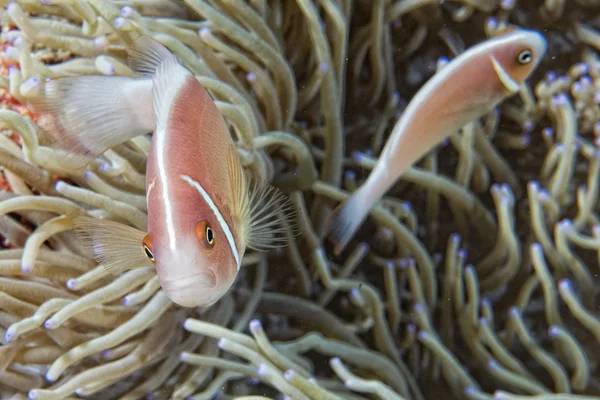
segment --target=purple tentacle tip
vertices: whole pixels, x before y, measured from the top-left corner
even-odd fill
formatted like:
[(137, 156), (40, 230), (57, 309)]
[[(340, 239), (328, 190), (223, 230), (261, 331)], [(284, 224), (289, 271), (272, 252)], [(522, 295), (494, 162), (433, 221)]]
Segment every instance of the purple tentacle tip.
[(352, 159), (356, 162), (361, 162), (363, 159), (364, 161), (365, 156), (363, 153), (356, 151), (355, 150), (352, 154)]
[(502, 0), (501, 3), (501, 7), (506, 10), (509, 10), (514, 8), (515, 4), (515, 0)]
[(329, 70), (329, 64), (324, 62), (322, 62), (319, 67), (322, 72), (325, 72)]
[(565, 290), (567, 291), (571, 290), (571, 285), (572, 287), (571, 281), (568, 279), (564, 279), (559, 282), (559, 290)]
[(30, 392), (29, 390), (28, 397), (29, 399), (33, 400), (38, 398), (38, 395), (37, 390), (31, 390)]
[(537, 242), (536, 242), (531, 245), (532, 250), (538, 252), (542, 252), (543, 250), (543, 248), (541, 244)]
[(252, 82), (256, 80), (256, 74), (252, 72), (248, 72), (246, 76), (247, 80)]
[(76, 288), (77, 283), (76, 279), (72, 278), (67, 281), (66, 285), (68, 289), (73, 290)]
[(200, 28), (199, 33), (199, 34), (201, 37), (206, 36), (211, 34), (211, 30), (210, 28), (205, 26), (205, 27)]
[(14, 338), (14, 334), (10, 333), (7, 331), (5, 334), (5, 340), (7, 343), (11, 343), (12, 342)]
[(120, 12), (121, 16), (126, 18), (132, 15), (133, 13), (133, 8), (129, 6), (125, 6), (121, 8)]
[(565, 104), (568, 102), (568, 98), (567, 97), (564, 93), (560, 93), (560, 94), (553, 96), (552, 101), (555, 106), (560, 106)]
[(91, 171), (87, 171), (85, 172), (84, 172), (83, 176), (86, 180), (87, 179), (91, 178), (92, 174), (92, 172)]
[(44, 326), (46, 329), (50, 329), (54, 328), (54, 324), (55, 325), (51, 318), (47, 320), (46, 320), (44, 324)]
[(296, 372), (292, 370), (286, 370), (283, 375), (286, 380), (290, 380), (294, 378), (296, 376)]
[(121, 28), (126, 24), (127, 20), (122, 17), (118, 17), (114, 20), (113, 25), (116, 28)]
[(260, 329), (262, 326), (261, 322), (257, 319), (254, 319), (249, 322), (250, 329), (255, 330)]
[(549, 329), (548, 334), (549, 332), (549, 336), (554, 337), (558, 336), (560, 333), (560, 327), (556, 326), (551, 326)]

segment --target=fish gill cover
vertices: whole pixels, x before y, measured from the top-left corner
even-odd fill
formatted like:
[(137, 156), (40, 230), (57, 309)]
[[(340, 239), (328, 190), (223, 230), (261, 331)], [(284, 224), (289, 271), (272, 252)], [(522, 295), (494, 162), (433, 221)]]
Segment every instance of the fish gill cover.
[[(5, 399), (187, 399), (435, 399), (600, 399), (599, 355), (600, 327), (597, 288), (600, 254), (600, 36), (599, 1), (462, 0), (451, 2), (420, 0), (162, 0), (22, 0), (1, 4), (0, 134), (0, 231), (3, 238), (0, 263), (0, 398)], [(73, 219), (82, 215), (111, 219), (142, 230), (146, 228), (145, 167), (150, 137), (141, 136), (107, 151), (86, 169), (70, 168), (70, 155), (49, 148), (42, 116), (27, 105), (38, 84), (45, 79), (82, 75), (136, 76), (126, 63), (127, 49), (140, 34), (148, 34), (171, 50), (208, 90), (228, 123), (244, 167), (288, 193), (298, 210), (299, 236), (285, 249), (265, 253), (247, 252), (236, 284), (218, 303), (204, 310), (175, 307), (162, 292), (154, 268), (144, 267), (112, 275), (85, 254), (75, 234)], [(339, 258), (324, 236), (330, 211), (366, 178), (396, 120), (415, 92), (449, 59), (512, 24), (540, 31), (549, 42), (548, 52), (534, 76), (494, 112), (465, 126), (412, 167), (378, 205)]]

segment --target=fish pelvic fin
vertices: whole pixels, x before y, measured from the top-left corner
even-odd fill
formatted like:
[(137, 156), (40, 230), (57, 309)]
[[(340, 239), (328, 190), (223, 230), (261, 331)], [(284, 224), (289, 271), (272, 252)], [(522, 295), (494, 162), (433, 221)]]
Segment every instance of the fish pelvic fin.
[(518, 92), (520, 88), (520, 84), (512, 78), (508, 72), (504, 68), (497, 60), (494, 56), (490, 56), (491, 61), (494, 69), (499, 79), (503, 85), (509, 93), (514, 94)]
[(154, 75), (159, 65), (166, 59), (172, 56), (172, 53), (165, 47), (157, 41), (146, 35), (143, 35), (136, 39), (128, 51), (128, 64), (132, 70), (149, 79), (153, 75)]
[(272, 249), (284, 247), (299, 234), (299, 226), (296, 221), (297, 210), (288, 197), (268, 182), (260, 178), (251, 175), (243, 169), (234, 145), (229, 146), (227, 162), (232, 193), (232, 205), (231, 209), (236, 225), (236, 229), (244, 246), (259, 251), (268, 251)]
[(369, 192), (364, 185), (342, 202), (339, 206), (335, 208), (329, 222), (329, 227), (328, 231), (330, 240), (334, 245), (334, 255), (339, 256), (346, 247), (358, 229), (366, 218), (373, 204), (368, 197)]
[(75, 231), (80, 242), (88, 254), (93, 258), (108, 271), (114, 275), (127, 270), (154, 264), (148, 257), (144, 251), (143, 242), (146, 233), (135, 228), (113, 221), (88, 217), (78, 217), (74, 219)]
[[(136, 117), (146, 112), (152, 112), (150, 85), (146, 85), (148, 94), (144, 97), (144, 84), (129, 77), (107, 76), (80, 76), (78, 77), (66, 77), (42, 83), (29, 102), (34, 108), (42, 113), (39, 124), (50, 140), (50, 147), (65, 150), (71, 153), (69, 157), (76, 165), (85, 166), (108, 149), (135, 137), (148, 133), (153, 130), (153, 121), (150, 125), (146, 118)], [(137, 102), (131, 102), (134, 97)]]

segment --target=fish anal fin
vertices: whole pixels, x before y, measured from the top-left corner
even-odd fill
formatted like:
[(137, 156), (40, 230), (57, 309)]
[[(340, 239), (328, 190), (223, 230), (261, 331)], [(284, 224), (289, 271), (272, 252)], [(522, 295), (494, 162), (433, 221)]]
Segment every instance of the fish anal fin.
[(152, 261), (149, 260), (144, 251), (143, 244), (143, 240), (146, 233), (135, 228), (123, 224), (108, 220), (88, 217), (76, 217), (74, 221), (77, 236), (85, 250), (92, 257), (107, 270), (113, 274), (117, 274), (126, 270), (145, 266), (152, 265)]
[(242, 240), (245, 246), (258, 251), (268, 251), (272, 249), (284, 247), (299, 233), (299, 227), (295, 219), (297, 211), (290, 199), (268, 182), (258, 177), (252, 176), (242, 168), (235, 146), (231, 144), (228, 154), (228, 165), (230, 182), (232, 190), (232, 212)]
[(153, 75), (160, 64), (167, 58), (171, 56), (171, 54), (169, 50), (157, 41), (146, 35), (143, 35), (134, 41), (128, 52), (128, 64), (132, 70), (146, 77), (149, 77)]

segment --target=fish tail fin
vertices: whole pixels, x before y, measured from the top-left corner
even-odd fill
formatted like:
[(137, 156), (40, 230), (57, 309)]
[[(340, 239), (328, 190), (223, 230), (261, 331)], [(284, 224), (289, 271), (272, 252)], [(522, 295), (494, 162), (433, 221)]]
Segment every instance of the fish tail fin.
[(339, 206), (335, 208), (329, 222), (329, 238), (334, 244), (334, 253), (337, 257), (345, 248), (365, 219), (374, 203), (365, 184), (342, 202)]
[(108, 271), (113, 274), (117, 274), (126, 270), (144, 266), (152, 265), (152, 261), (148, 257), (144, 249), (143, 242), (146, 233), (135, 228), (113, 221), (88, 217), (78, 217), (74, 219), (75, 229), (77, 236), (87, 253)]
[(41, 112), (40, 125), (49, 136), (51, 143), (51, 147), (66, 150), (73, 154), (73, 159), (81, 162), (86, 165), (105, 151), (132, 138), (152, 131), (154, 122), (152, 105), (151, 82), (143, 82), (129, 77), (109, 76), (81, 76), (79, 77), (66, 77), (42, 83), (35, 91), (29, 102), (36, 110)]

